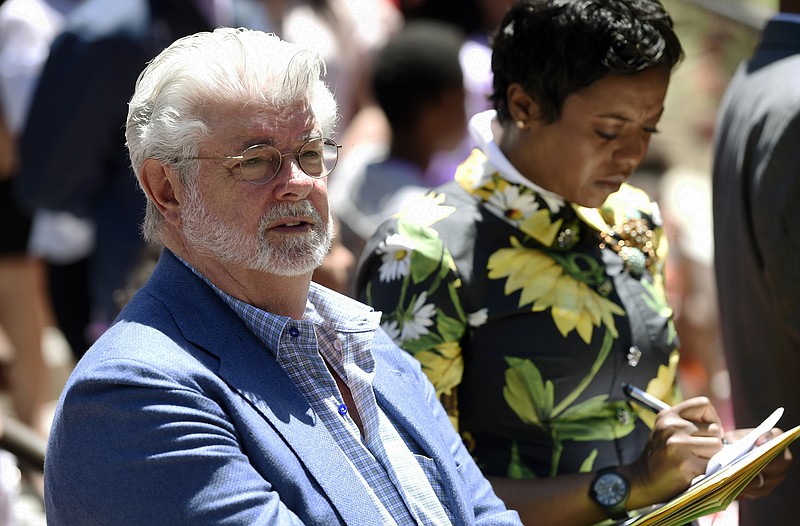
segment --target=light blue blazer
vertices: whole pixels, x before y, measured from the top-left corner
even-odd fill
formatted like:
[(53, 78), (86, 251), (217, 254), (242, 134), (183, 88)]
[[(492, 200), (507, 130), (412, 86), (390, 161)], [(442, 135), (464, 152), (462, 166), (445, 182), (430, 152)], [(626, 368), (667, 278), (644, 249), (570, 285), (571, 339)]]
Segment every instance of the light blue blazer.
[[(172, 254), (165, 250), (149, 281), (128, 304), (110, 330), (98, 340), (76, 367), (60, 398), (48, 445), (45, 469), (45, 499), (48, 525), (169, 525), (378, 524), (379, 514), (344, 454), (270, 352), (219, 297)], [(382, 330), (377, 331), (373, 347), (376, 363), (375, 390), (378, 403), (394, 422), (405, 429), (436, 464), (447, 504), (459, 524), (521, 524), (515, 511), (507, 511), (473, 461), (446, 416), (417, 361), (396, 347)], [(343, 296), (352, 306), (353, 317), (358, 319), (368, 307)]]

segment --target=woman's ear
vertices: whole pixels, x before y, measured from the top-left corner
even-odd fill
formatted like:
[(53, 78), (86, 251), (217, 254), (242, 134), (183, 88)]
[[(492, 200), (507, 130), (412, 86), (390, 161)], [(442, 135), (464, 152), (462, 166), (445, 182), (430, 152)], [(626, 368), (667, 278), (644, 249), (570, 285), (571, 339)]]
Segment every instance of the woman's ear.
[(529, 95), (523, 87), (518, 83), (511, 83), (507, 89), (507, 101), (509, 113), (511, 117), (518, 127), (522, 128), (531, 123), (531, 121), (539, 119), (541, 115), (539, 106), (535, 99)]
[(169, 167), (152, 158), (144, 161), (140, 174), (142, 187), (147, 196), (155, 205), (166, 221), (174, 225), (178, 225), (180, 221), (180, 203), (176, 197), (176, 186), (181, 184), (175, 172)]

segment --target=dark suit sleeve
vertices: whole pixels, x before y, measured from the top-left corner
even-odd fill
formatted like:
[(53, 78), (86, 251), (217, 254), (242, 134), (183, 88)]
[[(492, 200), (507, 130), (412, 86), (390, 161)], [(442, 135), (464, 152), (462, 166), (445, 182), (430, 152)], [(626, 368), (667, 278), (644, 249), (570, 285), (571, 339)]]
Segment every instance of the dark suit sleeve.
[(770, 156), (764, 156), (757, 176), (752, 200), (754, 232), (763, 261), (765, 279), (784, 326), (796, 343), (800, 345), (800, 265), (796, 262), (800, 250), (800, 98), (792, 106), (788, 106), (778, 122), (770, 122), (771, 130), (763, 130), (764, 135), (774, 142)]
[(19, 183), (20, 198), (30, 206), (71, 212), (80, 216), (89, 216), (93, 201), (99, 198), (106, 179), (112, 177), (130, 177), (130, 185), (136, 185), (130, 173), (124, 146), (124, 127), (127, 114), (127, 103), (133, 91), (136, 78), (146, 63), (145, 53), (135, 40), (125, 35), (91, 39), (72, 32), (63, 32), (54, 42), (32, 101), (21, 143), (21, 173)]

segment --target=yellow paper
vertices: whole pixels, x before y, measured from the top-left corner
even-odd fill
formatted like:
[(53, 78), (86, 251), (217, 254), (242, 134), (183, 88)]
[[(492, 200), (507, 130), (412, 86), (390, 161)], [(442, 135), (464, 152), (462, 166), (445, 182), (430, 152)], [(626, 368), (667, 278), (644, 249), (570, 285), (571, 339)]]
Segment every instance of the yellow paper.
[(751, 451), (730, 464), (723, 467), (713, 474), (698, 481), (672, 500), (640, 516), (624, 522), (624, 526), (676, 526), (685, 524), (700, 517), (726, 509), (767, 464), (783, 451), (786, 447), (800, 436), (800, 425), (788, 431), (751, 450)]

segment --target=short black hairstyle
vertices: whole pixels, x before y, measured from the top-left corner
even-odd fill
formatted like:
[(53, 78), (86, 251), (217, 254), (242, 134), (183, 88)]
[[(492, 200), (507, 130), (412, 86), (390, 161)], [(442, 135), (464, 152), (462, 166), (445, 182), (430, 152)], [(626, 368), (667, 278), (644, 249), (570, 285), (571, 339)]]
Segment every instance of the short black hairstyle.
[(540, 118), (550, 123), (559, 119), (565, 98), (610, 74), (631, 75), (652, 67), (663, 67), (670, 71), (683, 59), (683, 50), (673, 27), (673, 20), (658, 0), (519, 0), (509, 10), (492, 38), (493, 91), (491, 99), (501, 121), (506, 122), (510, 119), (507, 103), (507, 88), (513, 83), (518, 83), (535, 99), (541, 110)]
[(447, 23), (430, 20), (420, 20), (407, 23), (401, 31), (393, 36), (375, 55), (371, 75), (371, 86), (373, 95), (385, 114), (393, 129), (409, 129), (415, 124), (418, 117), (429, 105), (437, 103), (442, 95), (452, 89), (463, 87), (463, 74), (459, 60), (459, 52), (464, 39), (463, 32)]

